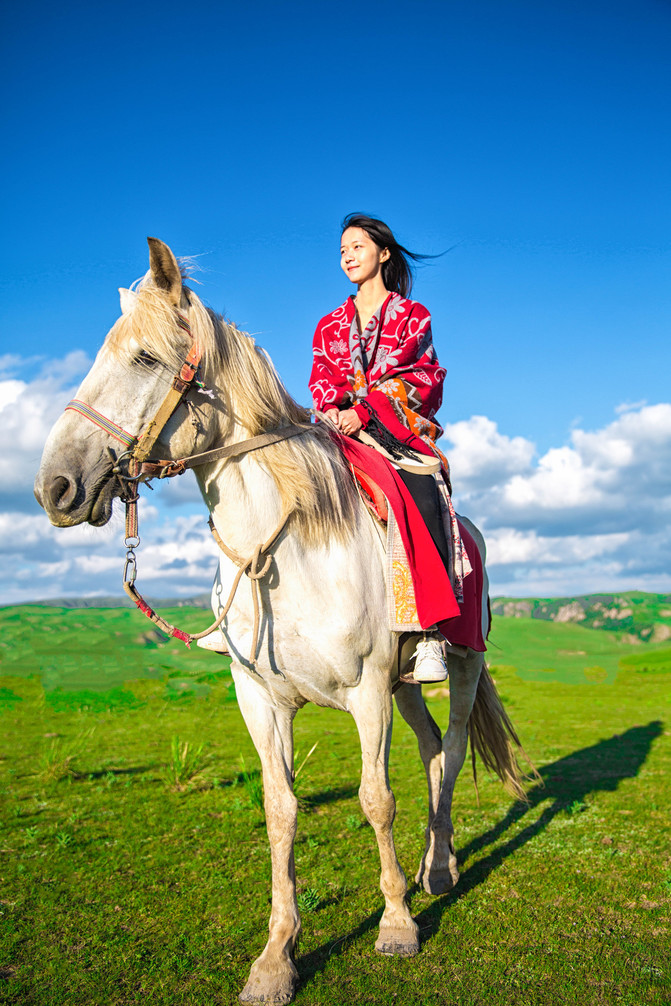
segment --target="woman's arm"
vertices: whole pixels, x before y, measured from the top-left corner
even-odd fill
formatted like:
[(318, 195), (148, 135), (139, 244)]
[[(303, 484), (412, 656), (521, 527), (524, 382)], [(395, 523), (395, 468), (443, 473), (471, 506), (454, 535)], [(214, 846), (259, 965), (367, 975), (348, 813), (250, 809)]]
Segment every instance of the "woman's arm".
[(349, 404), (353, 401), (353, 394), (347, 377), (329, 357), (326, 351), (325, 341), (327, 337), (332, 340), (334, 324), (332, 316), (326, 316), (317, 326), (313, 340), (313, 364), (309, 382), (309, 387), (312, 395), (315, 408), (324, 412), (333, 409), (338, 409)]

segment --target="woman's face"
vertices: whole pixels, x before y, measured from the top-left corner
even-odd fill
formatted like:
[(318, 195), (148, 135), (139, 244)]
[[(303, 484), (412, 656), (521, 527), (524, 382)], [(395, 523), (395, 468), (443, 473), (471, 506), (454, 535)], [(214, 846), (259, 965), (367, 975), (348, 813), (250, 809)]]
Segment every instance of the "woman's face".
[(364, 282), (381, 274), (382, 263), (389, 258), (389, 249), (380, 249), (362, 228), (350, 227), (343, 232), (341, 240), (341, 267), (350, 280), (360, 286)]

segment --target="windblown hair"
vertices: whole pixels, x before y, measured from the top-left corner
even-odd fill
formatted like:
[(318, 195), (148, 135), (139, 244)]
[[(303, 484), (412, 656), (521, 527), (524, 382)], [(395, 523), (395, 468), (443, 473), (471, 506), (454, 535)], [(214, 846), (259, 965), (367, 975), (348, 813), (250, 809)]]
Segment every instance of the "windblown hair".
[[(254, 339), (204, 305), (192, 290), (183, 286), (182, 309), (188, 316), (194, 339), (202, 347), (201, 371), (205, 385), (216, 388), (228, 420), (228, 434), (236, 422), (251, 436), (292, 424), (303, 426), (306, 433), (268, 446), (250, 455), (274, 478), (284, 510), (291, 514), (292, 528), (306, 544), (317, 545), (345, 539), (354, 528), (358, 498), (346, 462), (324, 425), (311, 423), (308, 410), (298, 405), (285, 388), (267, 353), (256, 344)], [(177, 373), (184, 360), (187, 337), (177, 324), (176, 313), (165, 292), (154, 283), (150, 272), (132, 288), (135, 300), (132, 310), (121, 317), (108, 335), (108, 346), (116, 356), (125, 357), (141, 349)]]
[(409, 297), (412, 291), (414, 276), (413, 264), (435, 257), (411, 252), (397, 241), (388, 225), (380, 220), (361, 213), (350, 213), (342, 220), (341, 234), (350, 227), (362, 229), (381, 250), (388, 249), (391, 255), (382, 265), (382, 278), (386, 289), (391, 292), (396, 292), (405, 298)]

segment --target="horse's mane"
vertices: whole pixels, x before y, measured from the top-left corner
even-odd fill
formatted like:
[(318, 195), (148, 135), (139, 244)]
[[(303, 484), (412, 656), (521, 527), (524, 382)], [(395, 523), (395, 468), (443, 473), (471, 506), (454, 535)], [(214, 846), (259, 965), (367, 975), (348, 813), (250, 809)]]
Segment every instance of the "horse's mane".
[[(201, 371), (206, 386), (216, 388), (230, 422), (238, 421), (252, 437), (264, 431), (292, 424), (304, 426), (306, 434), (271, 445), (252, 455), (274, 479), (285, 511), (292, 513), (292, 527), (306, 543), (317, 545), (346, 537), (354, 526), (357, 495), (346, 462), (324, 425), (311, 423), (309, 412), (295, 402), (284, 386), (270, 358), (254, 339), (204, 305), (193, 291), (185, 286), (183, 290), (184, 313), (188, 315), (194, 338), (202, 348)], [(175, 372), (179, 371), (185, 355), (185, 336), (177, 324), (174, 307), (149, 273), (131, 288), (132, 308), (122, 315), (108, 336), (107, 346), (116, 357), (130, 357), (142, 349)]]

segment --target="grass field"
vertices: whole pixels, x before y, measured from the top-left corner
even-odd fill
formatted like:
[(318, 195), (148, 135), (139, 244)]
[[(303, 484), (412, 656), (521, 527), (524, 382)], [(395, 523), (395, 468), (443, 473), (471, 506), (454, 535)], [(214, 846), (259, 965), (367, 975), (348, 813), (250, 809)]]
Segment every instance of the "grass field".
[[(668, 785), (671, 648), (622, 645), (613, 634), (530, 619), (498, 619), (490, 657), (497, 685), (545, 784), (530, 784), (528, 806), (508, 799), (498, 782), (481, 773), (479, 808), (467, 768), (457, 784), (454, 816), (461, 877), (457, 890), (437, 899), (411, 887), (411, 909), (421, 929), (422, 951), (413, 960), (380, 957), (373, 948), (382, 907), (376, 842), (358, 807), (359, 748), (353, 722), (345, 715), (308, 706), (296, 719), (297, 766), (318, 743), (297, 778), (300, 807), (297, 867), (303, 931), (297, 964), (302, 979), (295, 1003), (494, 1004), (662, 1004), (671, 1001), (669, 964), (671, 885)], [(123, 609), (65, 610), (33, 606), (0, 610), (0, 807), (0, 1002), (22, 1004), (233, 1004), (267, 935), (270, 869), (257, 760), (238, 711), (225, 658), (163, 644), (140, 615)], [(398, 806), (395, 832), (400, 861), (412, 879), (423, 849), (426, 789), (413, 735), (397, 716), (390, 769)], [(433, 715), (444, 726), (450, 702), (439, 687), (428, 692)], [(194, 630), (207, 620), (203, 612), (181, 609), (173, 615)]]

